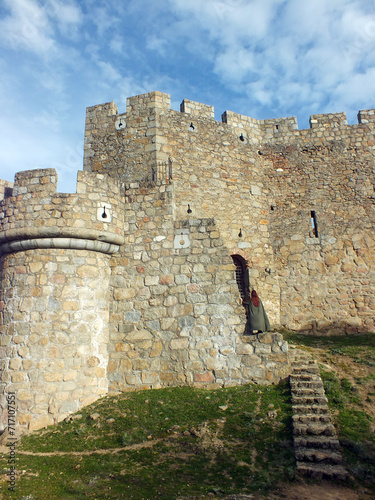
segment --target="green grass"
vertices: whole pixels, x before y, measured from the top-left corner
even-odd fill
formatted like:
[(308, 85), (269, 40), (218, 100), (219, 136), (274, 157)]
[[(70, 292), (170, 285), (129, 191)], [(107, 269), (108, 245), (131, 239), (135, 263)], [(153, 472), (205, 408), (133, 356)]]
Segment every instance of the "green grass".
[[(18, 448), (18, 469), (27, 471), (17, 479), (17, 492), (13, 498), (45, 499), (118, 498), (137, 499), (175, 499), (180, 496), (213, 494), (220, 495), (245, 492), (266, 492), (274, 488), (280, 481), (294, 478), (294, 459), (291, 438), (291, 411), (289, 387), (284, 383), (277, 386), (246, 386), (207, 391), (187, 387), (145, 391), (104, 398), (80, 412), (81, 418), (61, 423), (23, 438)], [(22, 454), (22, 451), (43, 452), (88, 452), (96, 450), (112, 450), (123, 447), (128, 448), (109, 453), (71, 455), (33, 456)], [(97, 412), (100, 418), (89, 418)], [(5, 483), (0, 491), (6, 492)]]
[(356, 479), (360, 483), (365, 484), (375, 492), (375, 435), (371, 427), (372, 419), (362, 408), (360, 397), (354, 393), (354, 389), (346, 379), (338, 380), (332, 372), (328, 373), (322, 370), (321, 374), (323, 381), (330, 408), (334, 416), (345, 458), (348, 465), (348, 470)]
[[(295, 476), (295, 462), (292, 445), (290, 391), (287, 383), (282, 383), (276, 386), (249, 385), (215, 390), (203, 390), (187, 387), (143, 391), (104, 398), (81, 411), (70, 420), (26, 436), (18, 443), (17, 468), (17, 491), (13, 494), (7, 490), (7, 456), (2, 457), (3, 481), (0, 485), (0, 497), (24, 500), (65, 499), (96, 499), (165, 500), (183, 498), (216, 498), (243, 493), (265, 496), (281, 483), (293, 483)], [(345, 461), (357, 487), (364, 485), (375, 494), (375, 438), (372, 429), (373, 423), (366, 409), (375, 395), (375, 373), (370, 370), (375, 359), (375, 335), (364, 335), (337, 337), (317, 337), (284, 332), (284, 338), (314, 354), (314, 348), (333, 367), (349, 362), (365, 371), (359, 377), (342, 376), (322, 365), (321, 373), (330, 407), (343, 449)], [(361, 399), (359, 389), (368, 388), (366, 401)], [(51, 453), (46, 456), (24, 454), (28, 452)]]
[(357, 348), (375, 348), (375, 333), (346, 335), (332, 336), (309, 334), (301, 334), (285, 330), (281, 332), (285, 339), (295, 344), (311, 347), (330, 348), (344, 348), (348, 347), (356, 349)]

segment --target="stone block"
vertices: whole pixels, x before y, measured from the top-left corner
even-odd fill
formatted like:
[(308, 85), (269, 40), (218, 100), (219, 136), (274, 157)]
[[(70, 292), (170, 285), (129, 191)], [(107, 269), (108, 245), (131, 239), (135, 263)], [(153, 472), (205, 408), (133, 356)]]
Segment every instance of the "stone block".
[(47, 382), (58, 382), (62, 381), (63, 376), (62, 373), (55, 373), (51, 372), (53, 373), (48, 373), (44, 374), (44, 380)]
[(171, 340), (170, 347), (172, 350), (179, 349), (187, 349), (189, 345), (189, 339), (187, 338), (177, 338)]
[(133, 370), (138, 371), (144, 371), (148, 369), (149, 365), (149, 364), (146, 360), (142, 359), (134, 359), (132, 362), (132, 366)]
[(153, 338), (153, 334), (149, 331), (144, 329), (142, 330), (137, 330), (130, 332), (126, 335), (126, 341), (129, 342), (136, 342), (148, 340), (152, 340)]
[(135, 375), (129, 374), (124, 376), (127, 384), (133, 386), (139, 386), (141, 383), (141, 379), (139, 375)]
[(225, 366), (225, 361), (217, 358), (207, 357), (205, 357), (205, 364), (207, 369), (213, 371), (221, 369)]
[(253, 354), (251, 355), (243, 355), (241, 358), (241, 365), (249, 367), (255, 366), (260, 364), (262, 361), (260, 357)]
[(255, 354), (269, 354), (271, 351), (271, 345), (269, 344), (255, 344), (254, 346), (254, 350)]
[(229, 355), (230, 354), (234, 353), (234, 347), (232, 346), (225, 346), (220, 348), (220, 353), (225, 356)]
[(131, 288), (115, 288), (114, 291), (114, 300), (120, 300), (118, 301), (124, 300), (128, 300), (134, 298), (136, 294), (136, 290), (135, 290)]
[(160, 380), (159, 373), (157, 372), (152, 372), (146, 371), (148, 372), (143, 372), (141, 376), (142, 378), (142, 382), (143, 384), (147, 384), (153, 387), (157, 386), (158, 385)]
[(174, 374), (170, 372), (161, 372), (160, 375), (160, 380), (167, 383), (169, 382), (173, 382), (174, 378)]
[(173, 284), (174, 280), (174, 276), (171, 274), (166, 275), (160, 276), (159, 281), (160, 284), (163, 285), (169, 285)]
[(238, 344), (236, 347), (236, 353), (239, 355), (250, 355), (254, 353), (254, 346), (246, 343), (247, 344)]
[(258, 334), (258, 341), (263, 344), (269, 344), (273, 343), (275, 339), (273, 334), (269, 332), (263, 332), (265, 333)]
[(24, 382), (27, 378), (27, 377), (26, 373), (22, 372), (16, 372), (11, 375), (11, 380), (13, 383), (17, 383)]
[(115, 344), (115, 348), (116, 352), (124, 352), (129, 351), (129, 347), (128, 343), (124, 342), (116, 342)]
[(33, 418), (30, 422), (29, 420), (28, 428), (30, 432), (37, 430), (48, 427), (48, 426), (53, 424), (54, 423), (54, 419), (52, 415), (43, 415), (39, 417), (35, 418)]
[(194, 382), (205, 383), (210, 383), (214, 382), (214, 375), (212, 372), (206, 371), (207, 372), (199, 373), (194, 373)]

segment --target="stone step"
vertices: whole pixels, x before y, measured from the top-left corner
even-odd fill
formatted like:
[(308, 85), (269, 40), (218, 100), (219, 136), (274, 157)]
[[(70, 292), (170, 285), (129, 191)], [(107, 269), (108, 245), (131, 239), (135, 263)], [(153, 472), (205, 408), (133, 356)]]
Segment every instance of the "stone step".
[(312, 396), (296, 396), (292, 395), (291, 402), (292, 400), (292, 405), (315, 405), (317, 404), (326, 405), (328, 400), (325, 396), (318, 396), (320, 395)]
[(299, 473), (317, 480), (328, 479), (333, 479), (342, 481), (348, 478), (348, 474), (344, 467), (340, 465), (317, 464), (313, 463), (305, 462), (297, 462), (297, 470)]
[(296, 449), (301, 448), (313, 448), (318, 450), (325, 449), (329, 449), (337, 451), (341, 450), (340, 449), (340, 443), (338, 439), (334, 437), (320, 436), (294, 436), (294, 446)]
[(324, 449), (302, 448), (297, 448), (295, 451), (295, 456), (297, 461), (302, 462), (308, 462), (326, 464), (330, 464), (334, 465), (341, 464), (342, 460), (341, 454), (336, 451), (329, 449)]
[(314, 359), (304, 358), (298, 358), (300, 359), (295, 359), (293, 362), (293, 366), (300, 366), (305, 365), (303, 366), (317, 365), (316, 361), (312, 360)]
[(298, 374), (290, 375), (290, 382), (315, 381), (320, 381), (321, 383), (321, 379), (319, 374), (303, 373)]
[(336, 431), (333, 424), (321, 423), (302, 424), (296, 421), (293, 426), (293, 436), (304, 436), (308, 435), (321, 436), (329, 436), (336, 437)]
[(290, 386), (292, 390), (301, 389), (308, 389), (306, 388), (315, 389), (324, 389), (324, 385), (323, 385), (322, 381), (317, 380), (313, 380), (309, 379), (311, 380), (291, 380), (290, 382)]
[(292, 420), (294, 422), (299, 422), (303, 424), (315, 423), (319, 422), (324, 423), (332, 423), (332, 419), (330, 414), (328, 413), (324, 413), (326, 414), (301, 414), (293, 415)]
[(311, 358), (311, 357), (306, 356), (302, 356), (300, 357), (294, 358), (293, 363), (294, 366), (303, 364), (308, 365), (317, 365), (316, 361)]
[(339, 442), (328, 406), (328, 401), (325, 395), (324, 386), (320, 376), (319, 365), (309, 356), (301, 352), (295, 352), (293, 357), (291, 374), (289, 379), (290, 385), (293, 416), (293, 442), (298, 472), (314, 479), (344, 479), (348, 476), (345, 468), (341, 465), (342, 459)]
[(319, 395), (317, 396), (325, 395), (325, 392), (323, 387), (312, 388), (310, 387), (300, 387), (296, 388), (293, 388), (293, 395), (299, 397), (312, 396)]
[(299, 405), (294, 405), (292, 406), (292, 410), (293, 414), (304, 414), (308, 415), (317, 414), (330, 414), (328, 406), (325, 404), (326, 405), (318, 404), (313, 405), (297, 404)]
[(304, 365), (300, 367), (294, 366), (292, 368), (291, 373), (293, 376), (297, 374), (309, 374), (307, 373), (315, 374), (319, 374), (320, 372), (319, 368), (317, 365), (313, 365), (309, 366)]

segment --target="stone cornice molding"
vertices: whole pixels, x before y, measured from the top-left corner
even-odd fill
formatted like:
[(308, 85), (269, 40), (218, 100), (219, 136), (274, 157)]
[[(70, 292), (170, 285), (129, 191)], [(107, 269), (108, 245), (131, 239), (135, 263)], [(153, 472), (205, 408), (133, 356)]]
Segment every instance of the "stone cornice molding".
[(124, 237), (120, 235), (110, 232), (84, 228), (35, 227), (22, 227), (24, 228), (10, 229), (0, 233), (0, 255), (20, 251), (32, 249), (50, 248), (67, 249), (90, 250), (108, 254), (116, 253), (124, 242)]

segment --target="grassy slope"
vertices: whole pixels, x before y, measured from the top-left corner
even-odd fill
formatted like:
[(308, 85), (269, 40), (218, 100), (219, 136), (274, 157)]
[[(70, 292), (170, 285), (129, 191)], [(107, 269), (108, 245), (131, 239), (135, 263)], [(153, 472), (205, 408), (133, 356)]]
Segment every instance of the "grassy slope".
[[(203, 497), (210, 493), (217, 497), (242, 492), (264, 495), (275, 489), (278, 483), (292, 481), (295, 477), (293, 452), (291, 444), (291, 410), (289, 389), (286, 383), (278, 386), (247, 386), (208, 391), (185, 387), (146, 391), (104, 398), (80, 412), (78, 417), (25, 437), (18, 446), (18, 469), (24, 472), (17, 476), (17, 491), (13, 494), (7, 491), (7, 477), (5, 473), (0, 488), (5, 497), (31, 500), (51, 498), (55, 499), (112, 498), (141, 499), (174, 499), (190, 495)], [(339, 431), (350, 470), (358, 482), (371, 487), (375, 470), (375, 443), (371, 417), (374, 407), (372, 399), (375, 394), (375, 335), (333, 338), (306, 337), (284, 332), (285, 337), (295, 344), (304, 345), (320, 361), (327, 394)], [(6, 453), (1, 460), (2, 469), (7, 468)], [(43, 453), (47, 455), (25, 455), (27, 451)]]

